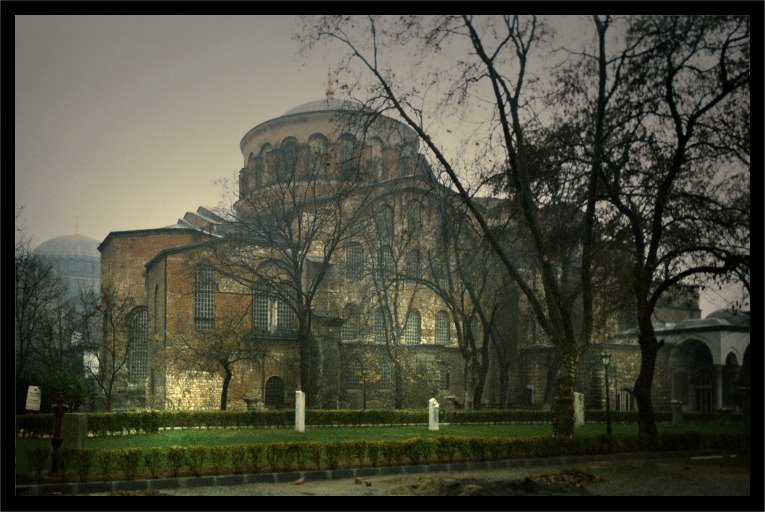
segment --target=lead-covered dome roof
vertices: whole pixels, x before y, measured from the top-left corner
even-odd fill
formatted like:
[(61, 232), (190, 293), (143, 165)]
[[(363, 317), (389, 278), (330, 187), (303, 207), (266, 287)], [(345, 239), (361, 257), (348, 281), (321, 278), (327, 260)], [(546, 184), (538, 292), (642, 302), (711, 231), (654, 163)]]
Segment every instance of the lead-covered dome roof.
[(34, 250), (35, 254), (47, 256), (60, 256), (90, 258), (100, 258), (100, 254), (97, 248), (99, 243), (96, 239), (77, 234), (55, 237), (40, 243)]
[(302, 113), (326, 111), (359, 111), (363, 109), (363, 105), (359, 102), (354, 100), (329, 98), (304, 103), (293, 108), (284, 113), (283, 116), (294, 114)]

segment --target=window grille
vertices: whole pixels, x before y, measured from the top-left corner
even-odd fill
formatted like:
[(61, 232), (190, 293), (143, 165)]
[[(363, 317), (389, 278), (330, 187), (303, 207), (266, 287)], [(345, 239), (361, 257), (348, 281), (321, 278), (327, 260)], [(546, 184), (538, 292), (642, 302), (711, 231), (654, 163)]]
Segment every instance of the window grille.
[(341, 328), (341, 341), (353, 341), (357, 338), (359, 329), (358, 328), (358, 320), (355, 304), (347, 304), (345, 308), (345, 316), (347, 317)]
[(407, 212), (408, 230), (410, 238), (418, 236), (422, 225), (421, 210), (420, 203), (414, 200), (408, 203)]
[(435, 343), (438, 345), (448, 345), (450, 341), (450, 325), (449, 316), (446, 311), (437, 311), (435, 318)]
[(196, 272), (194, 302), (194, 315), (195, 329), (199, 331), (213, 330), (215, 317), (214, 289), (213, 271), (211, 267), (207, 266), (197, 268)]
[(143, 384), (147, 375), (148, 352), (147, 331), (148, 316), (146, 308), (141, 307), (132, 314), (130, 321), (130, 338), (129, 351), (127, 359), (128, 378), (130, 382), (138, 384)]
[(418, 311), (411, 311), (407, 317), (403, 336), (405, 344), (416, 344), (420, 343), (420, 315)]
[(345, 251), (345, 272), (346, 278), (355, 280), (361, 277), (363, 260), (363, 253), (361, 245), (355, 242), (346, 246)]
[(269, 299), (267, 289), (263, 286), (259, 286), (253, 290), (253, 330), (255, 335), (261, 335), (267, 333), (269, 324)]
[(277, 333), (284, 335), (285, 334), (289, 334), (293, 328), (293, 319), (294, 315), (292, 310), (284, 300), (276, 298), (276, 312), (277, 316), (276, 329)]
[(394, 272), (395, 268), (395, 263), (393, 253), (391, 247), (387, 245), (380, 247), (380, 259), (379, 264), (381, 276), (383, 276), (386, 274)]
[(378, 237), (382, 240), (390, 240), (393, 236), (393, 208), (386, 204), (377, 211), (376, 218), (376, 224)]
[(386, 325), (387, 325), (385, 309), (381, 307), (377, 309), (374, 320), (373, 329), (373, 338), (375, 343), (386, 343)]

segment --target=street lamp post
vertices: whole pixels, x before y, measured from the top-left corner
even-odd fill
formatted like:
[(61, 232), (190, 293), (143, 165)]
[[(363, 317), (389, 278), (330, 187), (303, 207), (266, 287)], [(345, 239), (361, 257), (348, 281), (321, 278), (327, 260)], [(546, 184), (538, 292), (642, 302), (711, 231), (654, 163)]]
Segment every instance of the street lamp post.
[(612, 428), (610, 414), (610, 407), (609, 384), (609, 375), (608, 371), (612, 355), (602, 351), (601, 356), (602, 362), (605, 368), (605, 384), (606, 406), (606, 421), (607, 425), (606, 427), (608, 436), (611, 436), (612, 432)]

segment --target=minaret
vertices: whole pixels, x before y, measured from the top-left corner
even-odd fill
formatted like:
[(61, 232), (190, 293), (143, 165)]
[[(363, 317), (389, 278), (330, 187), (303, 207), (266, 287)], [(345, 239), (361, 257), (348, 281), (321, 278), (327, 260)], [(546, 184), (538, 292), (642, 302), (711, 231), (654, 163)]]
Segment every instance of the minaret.
[(330, 66), (328, 65), (327, 85), (326, 94), (327, 103), (334, 99), (334, 95), (333, 80), (332, 78)]

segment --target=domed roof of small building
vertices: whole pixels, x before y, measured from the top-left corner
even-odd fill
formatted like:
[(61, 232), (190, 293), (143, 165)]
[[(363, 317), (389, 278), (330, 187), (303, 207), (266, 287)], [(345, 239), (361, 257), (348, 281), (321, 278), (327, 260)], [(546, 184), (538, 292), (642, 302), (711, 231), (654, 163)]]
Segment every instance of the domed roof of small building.
[(97, 248), (99, 244), (97, 240), (83, 235), (75, 234), (56, 237), (52, 238), (41, 243), (33, 250), (34, 254), (49, 256), (61, 256), (91, 258), (100, 258), (100, 254)]
[(283, 114), (284, 116), (293, 114), (324, 111), (358, 111), (363, 109), (363, 104), (354, 100), (330, 98), (326, 98), (301, 104), (289, 110)]
[(737, 310), (730, 308), (716, 310), (708, 315), (707, 315), (706, 319), (718, 319), (726, 321), (730, 324), (735, 326), (746, 327), (750, 327), (750, 312)]

